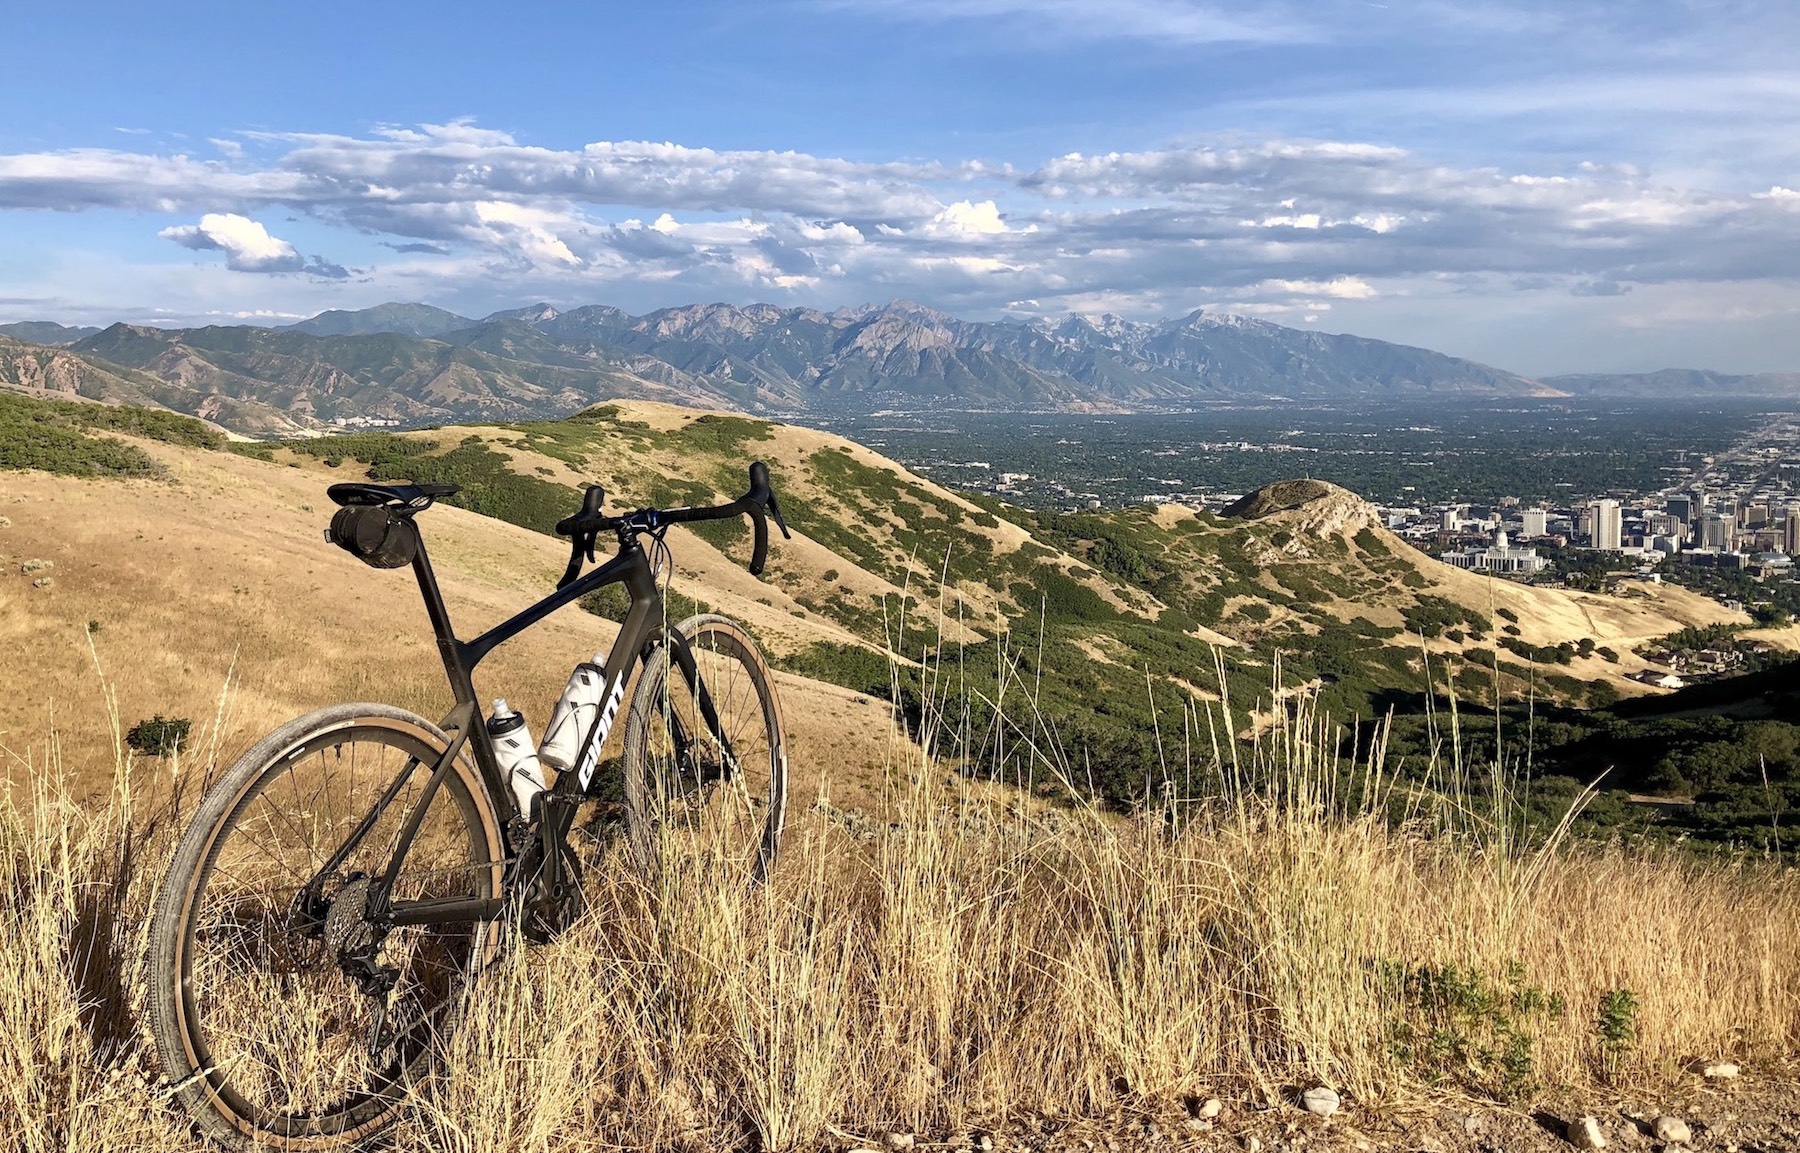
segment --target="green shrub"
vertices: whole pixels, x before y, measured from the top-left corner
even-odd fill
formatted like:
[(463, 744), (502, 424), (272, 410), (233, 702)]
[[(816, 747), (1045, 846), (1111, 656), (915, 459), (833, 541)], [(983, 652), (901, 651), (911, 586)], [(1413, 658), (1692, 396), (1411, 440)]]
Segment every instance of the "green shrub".
[(1036, 568), (1028, 581), (1015, 583), (1012, 587), (1013, 598), (1028, 611), (1041, 607), (1046, 618), (1051, 620), (1098, 622), (1112, 619), (1118, 615), (1115, 609), (1091, 587), (1076, 580), (1059, 569), (1045, 564)]
[(365, 475), (374, 480), (405, 480), (417, 483), (451, 483), (462, 490), (445, 502), (550, 535), (555, 523), (575, 510), (576, 496), (564, 486), (512, 471), (507, 457), (490, 449), (478, 436), (465, 437), (455, 448), (440, 453), (429, 441), (377, 431), (288, 442), (284, 446), (298, 454), (320, 458), (327, 466), (336, 467), (348, 458), (368, 465)]
[(777, 668), (884, 699), (890, 699), (896, 670), (886, 655), (863, 646), (834, 642), (818, 641), (795, 653), (776, 659), (774, 663)]
[(176, 413), (124, 405), (98, 404), (0, 395), (0, 425), (16, 421), (28, 421), (74, 429), (117, 432), (170, 444), (213, 449), (224, 448), (229, 442), (225, 435), (197, 419)]
[(754, 442), (772, 439), (775, 427), (769, 422), (743, 417), (718, 414), (708, 414), (699, 417), (684, 427), (664, 436), (663, 440), (692, 451), (736, 457), (744, 455), (746, 447)]
[(1608, 1074), (1615, 1073), (1624, 1056), (1636, 1043), (1639, 1002), (1628, 988), (1616, 988), (1607, 991), (1601, 996), (1596, 1015), (1595, 1030), (1600, 1042), (1603, 1063)]
[(1392, 961), (1377, 967), (1379, 984), (1385, 996), (1397, 1004), (1403, 1016), (1393, 1029), (1388, 1053), (1396, 1061), (1433, 1084), (1452, 1085), (1512, 1101), (1536, 1089), (1533, 1033), (1566, 1015), (1563, 998), (1525, 980), (1524, 966), (1513, 961), (1499, 979), (1456, 964), (1410, 966)]
[(127, 731), (126, 742), (130, 747), (150, 756), (162, 757), (180, 751), (186, 744), (191, 728), (191, 720), (184, 718), (165, 718), (158, 714), (149, 719), (142, 720)]
[(233, 454), (270, 463), (274, 462), (274, 444), (261, 441), (231, 441), (224, 446), (225, 450)]
[[(110, 437), (89, 435), (83, 430), (98, 427), (138, 432), (108, 407), (0, 395), (0, 469), (32, 470), (77, 477), (164, 477), (165, 469), (141, 449)], [(133, 409), (123, 412), (156, 415)]]

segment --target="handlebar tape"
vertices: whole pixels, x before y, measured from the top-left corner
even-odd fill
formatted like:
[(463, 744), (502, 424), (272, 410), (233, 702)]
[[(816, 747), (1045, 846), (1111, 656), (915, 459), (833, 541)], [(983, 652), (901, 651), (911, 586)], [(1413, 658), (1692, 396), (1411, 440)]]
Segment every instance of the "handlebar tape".
[(768, 531), (766, 518), (763, 514), (762, 506), (753, 504), (749, 510), (753, 524), (754, 540), (753, 554), (748, 566), (748, 572), (754, 576), (760, 576), (764, 569), (768, 545)]

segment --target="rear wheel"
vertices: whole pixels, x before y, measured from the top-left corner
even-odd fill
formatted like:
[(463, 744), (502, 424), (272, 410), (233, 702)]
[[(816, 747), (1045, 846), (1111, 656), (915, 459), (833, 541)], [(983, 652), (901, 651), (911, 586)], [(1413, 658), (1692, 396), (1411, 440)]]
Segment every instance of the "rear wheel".
[[(430, 721), (385, 705), (357, 704), (325, 709), (289, 723), (251, 749), (208, 791), (178, 848), (153, 914), (150, 1000), (154, 1034), (177, 1097), (209, 1135), (243, 1147), (316, 1148), (356, 1140), (392, 1122), (410, 1085), (425, 1074), (471, 977), (492, 957), (496, 937), (488, 923), (378, 928), (363, 917), (371, 883), (387, 871), (391, 854), (447, 741)], [(460, 757), (432, 797), (391, 892), (392, 900), (490, 898), (501, 889), (503, 851), (498, 822), (474, 768)]]
[[(641, 867), (655, 871), (673, 856), (717, 866), (761, 881), (775, 861), (784, 821), (787, 763), (780, 708), (765, 661), (747, 633), (738, 624), (720, 616), (702, 615), (678, 625), (696, 664), (691, 678), (668, 643), (657, 649), (639, 680), (626, 723), (623, 764), (627, 825), (633, 851)], [(718, 724), (707, 722), (698, 694), (702, 686), (711, 700)]]

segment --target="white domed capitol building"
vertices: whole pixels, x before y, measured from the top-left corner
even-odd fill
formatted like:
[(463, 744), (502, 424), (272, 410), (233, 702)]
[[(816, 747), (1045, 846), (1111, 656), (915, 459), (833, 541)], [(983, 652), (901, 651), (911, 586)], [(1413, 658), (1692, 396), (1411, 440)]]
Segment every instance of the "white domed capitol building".
[(1518, 575), (1531, 575), (1543, 571), (1550, 563), (1539, 555), (1534, 547), (1512, 547), (1505, 530), (1497, 530), (1492, 544), (1486, 548), (1472, 548), (1442, 552), (1438, 559), (1462, 569)]

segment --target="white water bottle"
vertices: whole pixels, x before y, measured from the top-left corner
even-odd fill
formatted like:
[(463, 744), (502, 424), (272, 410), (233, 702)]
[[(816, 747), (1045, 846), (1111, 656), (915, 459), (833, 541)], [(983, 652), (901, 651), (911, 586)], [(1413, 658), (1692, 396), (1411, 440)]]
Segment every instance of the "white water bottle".
[(500, 770), (512, 789), (521, 814), (528, 818), (532, 815), (532, 799), (546, 790), (543, 775), (527, 724), (522, 715), (512, 710), (503, 698), (496, 698), (492, 714), (486, 723)]
[(593, 662), (577, 665), (552, 713), (543, 738), (537, 750), (539, 762), (563, 772), (572, 766), (583, 741), (599, 712), (604, 685), (603, 654), (596, 654)]

